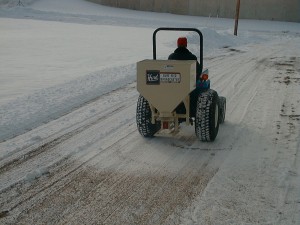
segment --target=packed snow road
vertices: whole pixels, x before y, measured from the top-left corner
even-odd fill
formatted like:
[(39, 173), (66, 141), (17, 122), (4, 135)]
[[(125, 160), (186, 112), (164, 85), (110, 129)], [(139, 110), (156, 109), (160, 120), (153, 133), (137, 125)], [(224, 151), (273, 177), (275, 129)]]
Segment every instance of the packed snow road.
[(241, 48), (224, 48), (218, 56), (205, 59), (206, 66), (210, 69), (212, 88), (227, 98), (227, 116), (225, 124), (221, 126), (216, 140), (212, 143), (202, 143), (195, 137), (193, 128), (183, 126), (178, 134), (158, 134), (154, 139), (144, 139), (139, 135), (135, 122), (135, 113), (138, 94), (134, 83), (104, 95), (57, 119), (0, 144), (0, 148), (7, 152), (0, 160), (0, 224), (7, 224), (243, 224), (299, 224), (299, 187), (300, 93), (300, 56), (299, 51), (300, 37), (295, 37), (262, 45), (245, 46)]

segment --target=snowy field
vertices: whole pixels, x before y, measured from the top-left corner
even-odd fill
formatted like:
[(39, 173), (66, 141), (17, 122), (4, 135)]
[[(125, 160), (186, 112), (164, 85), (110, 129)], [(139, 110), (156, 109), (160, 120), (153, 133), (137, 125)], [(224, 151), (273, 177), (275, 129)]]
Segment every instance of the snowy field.
[[(110, 8), (81, 0), (22, 0), (23, 6), (18, 6), (18, 1), (0, 0), (0, 188), (0, 224), (182, 224), (186, 225), (207, 224), (221, 225), (230, 224), (300, 224), (300, 27), (300, 23), (246, 20), (240, 20), (238, 36), (232, 36), (234, 20), (229, 19), (196, 17)], [(138, 134), (135, 123), (135, 113), (138, 94), (136, 90), (136, 61), (152, 58), (152, 34), (155, 29), (162, 26), (199, 28), (204, 34), (204, 66), (209, 68), (212, 88), (227, 98), (227, 116), (214, 143), (202, 143), (196, 139), (193, 128), (183, 126), (178, 135), (160, 134), (152, 139), (144, 139)], [(192, 33), (163, 32), (158, 35), (158, 57), (164, 59), (174, 51), (177, 37), (187, 34), (190, 50), (199, 56), (198, 37)]]

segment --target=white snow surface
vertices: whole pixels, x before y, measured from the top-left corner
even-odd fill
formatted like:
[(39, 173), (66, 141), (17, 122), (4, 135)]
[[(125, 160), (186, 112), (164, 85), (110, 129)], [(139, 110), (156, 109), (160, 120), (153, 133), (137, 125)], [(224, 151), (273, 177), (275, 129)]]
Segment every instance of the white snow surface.
[[(135, 77), (134, 63), (140, 60), (152, 57), (152, 31), (159, 26), (169, 26), (196, 27), (202, 29), (204, 36), (204, 51), (206, 56), (213, 54), (217, 49), (227, 46), (237, 46), (249, 43), (255, 43), (268, 40), (265, 33), (258, 35), (254, 35), (264, 29), (261, 23), (265, 24), (269, 31), (273, 31), (272, 38), (284, 31), (296, 32), (299, 27), (297, 23), (275, 23), (263, 21), (242, 21), (240, 25), (242, 31), (238, 38), (232, 35), (232, 20), (222, 19), (182, 16), (125, 10), (101, 6), (85, 1), (56, 1), (21, 1), (24, 6), (8, 7), (17, 3), (19, 1), (2, 1), (1, 16), (1, 46), (0, 102), (1, 106), (0, 141), (22, 133), (52, 119), (56, 118), (87, 101), (133, 81)], [(174, 48), (178, 34), (163, 34), (158, 37), (158, 42), (165, 45), (158, 45), (158, 57), (165, 58)], [(190, 49), (199, 56), (198, 44), (198, 37), (191, 33), (190, 38)], [(22, 20), (9, 19), (6, 17), (19, 18), (27, 18)], [(249, 29), (255, 30), (251, 33)]]
[[(206, 170), (211, 172), (203, 190), (199, 191), (186, 203), (176, 208), (160, 224), (183, 224), (187, 225), (206, 224), (300, 224), (300, 121), (300, 24), (270, 21), (240, 20), (238, 36), (232, 35), (234, 22), (230, 19), (198, 17), (136, 11), (106, 7), (82, 0), (22, 0), (23, 7), (18, 5), (18, 1), (0, 0), (0, 161), (0, 168), (5, 167), (11, 159), (27, 157), (32, 149), (40, 147), (49, 140), (56, 140), (80, 129), (81, 124), (95, 123), (111, 115), (107, 122), (77, 140), (69, 141), (40, 161), (34, 161), (24, 169), (16, 168), (9, 177), (4, 170), (0, 170), (0, 194), (22, 182), (28, 185), (51, 174), (54, 166), (65, 158), (71, 158), (79, 161), (96, 156), (95, 149), (102, 151), (130, 132), (135, 136), (125, 145), (123, 154), (135, 158), (125, 171), (144, 174), (155, 171), (169, 154), (175, 159), (173, 164), (162, 164), (163, 172), (182, 173), (185, 159), (191, 160), (191, 164), (208, 159)], [(210, 78), (214, 89), (227, 98), (227, 115), (225, 124), (220, 127), (219, 135), (214, 143), (202, 143), (194, 138), (193, 129), (183, 126), (179, 136), (164, 139), (164, 135), (143, 142), (135, 127), (135, 105), (138, 95), (135, 86), (137, 61), (152, 58), (152, 34), (155, 29), (162, 26), (199, 28), (204, 34), (204, 65), (210, 69)], [(192, 33), (172, 32), (163, 32), (158, 35), (158, 57), (164, 59), (175, 49), (178, 35), (187, 35), (190, 49), (194, 54), (199, 55), (197, 35)], [(10, 208), (2, 205), (0, 209), (0, 223), (13, 224), (23, 212), (17, 208), (21, 203)], [(43, 225), (42, 213), (24, 221)], [(88, 215), (96, 202), (80, 210), (78, 217)], [(71, 219), (66, 211), (61, 221), (45, 221), (50, 224), (63, 223)], [(115, 158), (98, 166), (100, 171), (107, 165), (114, 169)], [(152, 153), (150, 158), (143, 158), (147, 153), (137, 151), (137, 145)], [(4, 216), (7, 209), (11, 211), (12, 218)], [(117, 129), (124, 126), (123, 130), (118, 133)], [(139, 224), (119, 222), (115, 224)], [(121, 108), (123, 113), (117, 113)]]

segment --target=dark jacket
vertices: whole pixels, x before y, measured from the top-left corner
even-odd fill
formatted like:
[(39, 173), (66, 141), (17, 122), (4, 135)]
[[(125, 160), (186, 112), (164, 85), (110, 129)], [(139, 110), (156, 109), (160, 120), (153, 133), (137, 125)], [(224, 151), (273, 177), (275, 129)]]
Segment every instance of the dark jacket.
[(173, 52), (175, 53), (170, 54), (168, 58), (170, 60), (196, 60), (197, 62), (197, 79), (202, 72), (200, 68), (201, 68), (199, 62), (197, 61), (197, 57), (193, 54), (185, 47), (179, 47)]

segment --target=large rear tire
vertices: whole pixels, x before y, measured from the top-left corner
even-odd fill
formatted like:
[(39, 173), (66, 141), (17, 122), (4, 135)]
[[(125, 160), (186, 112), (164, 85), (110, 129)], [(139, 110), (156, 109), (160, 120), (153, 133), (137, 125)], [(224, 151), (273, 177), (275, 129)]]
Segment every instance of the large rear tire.
[(197, 104), (195, 122), (195, 131), (196, 135), (201, 141), (205, 142), (209, 142), (214, 141), (218, 133), (219, 127), (219, 98), (217, 92), (211, 89), (210, 89), (205, 92), (199, 94), (197, 102)]
[(161, 127), (161, 123), (158, 121), (154, 124), (151, 123), (152, 114), (151, 111), (148, 101), (142, 96), (140, 95), (138, 99), (137, 105), (136, 116), (136, 121), (138, 130), (141, 135), (145, 137), (153, 137), (155, 133), (159, 131)]

